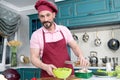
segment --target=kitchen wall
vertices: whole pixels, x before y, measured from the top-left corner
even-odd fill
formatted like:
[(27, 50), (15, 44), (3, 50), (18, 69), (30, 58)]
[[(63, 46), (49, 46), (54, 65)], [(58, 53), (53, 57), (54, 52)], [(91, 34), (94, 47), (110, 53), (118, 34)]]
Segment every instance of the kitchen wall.
[[(120, 49), (119, 49), (116, 51), (111, 50), (109, 49), (107, 44), (108, 42), (112, 37), (111, 32), (114, 36), (114, 38), (118, 39), (120, 42), (120, 35), (119, 37), (120, 33), (120, 25), (112, 25), (110, 26), (102, 26), (102, 27), (100, 26), (96, 28), (83, 29), (71, 30), (72, 33), (76, 33), (74, 34), (77, 35), (79, 39), (77, 42), (79, 45), (79, 46), (83, 53), (86, 58), (88, 58), (89, 55), (90, 57), (90, 51), (95, 51), (97, 52), (97, 56), (99, 59), (99, 63), (101, 66), (102, 62), (100, 58), (102, 58), (106, 56), (111, 57), (119, 57), (119, 61), (120, 59)], [(100, 38), (102, 43), (101, 44), (100, 46), (96, 46), (94, 45), (94, 41), (96, 38), (96, 31), (99, 38)], [(89, 39), (88, 42), (84, 42), (82, 39), (83, 36), (85, 32), (89, 35)], [(71, 57), (73, 61), (77, 60), (77, 59), (73, 52), (72, 51)], [(112, 29), (113, 27), (113, 31)]]
[[(22, 55), (28, 56), (30, 59), (30, 53), (29, 40), (30, 42), (29, 35), (29, 17), (26, 15), (34, 14), (38, 12), (35, 10), (29, 10), (27, 11), (22, 11), (19, 13), (21, 16), (21, 24), (18, 26), (20, 26), (18, 32), (18, 39), (22, 42), (22, 46), (19, 48), (18, 55), (18, 63), (19, 65), (23, 65), (25, 64), (21, 64), (20, 61), (19, 57)], [(28, 63), (28, 65), (29, 65), (29, 64)], [(31, 64), (30, 63), (30, 65), (31, 65)]]

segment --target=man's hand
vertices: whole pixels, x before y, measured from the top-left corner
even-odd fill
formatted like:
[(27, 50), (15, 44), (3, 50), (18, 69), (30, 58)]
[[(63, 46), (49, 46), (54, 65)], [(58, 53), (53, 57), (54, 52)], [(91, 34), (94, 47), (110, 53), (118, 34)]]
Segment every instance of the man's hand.
[(53, 69), (57, 68), (57, 67), (51, 64), (47, 64), (49, 65), (46, 65), (45, 71), (51, 76), (54, 76), (55, 77), (53, 73)]
[(82, 56), (79, 56), (78, 59), (80, 62), (80, 66), (85, 67), (89, 66), (89, 61)]

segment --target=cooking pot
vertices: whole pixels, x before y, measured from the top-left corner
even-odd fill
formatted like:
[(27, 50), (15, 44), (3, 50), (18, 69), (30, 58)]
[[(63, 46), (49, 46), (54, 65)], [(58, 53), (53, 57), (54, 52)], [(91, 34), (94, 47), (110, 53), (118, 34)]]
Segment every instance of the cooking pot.
[(108, 41), (108, 47), (112, 50), (118, 50), (120, 45), (119, 41), (118, 40), (114, 38), (113, 32), (112, 31), (112, 36), (113, 38)]
[(89, 59), (89, 63), (90, 61), (91, 66), (98, 66), (98, 62), (97, 53), (96, 51), (91, 51), (90, 54)]

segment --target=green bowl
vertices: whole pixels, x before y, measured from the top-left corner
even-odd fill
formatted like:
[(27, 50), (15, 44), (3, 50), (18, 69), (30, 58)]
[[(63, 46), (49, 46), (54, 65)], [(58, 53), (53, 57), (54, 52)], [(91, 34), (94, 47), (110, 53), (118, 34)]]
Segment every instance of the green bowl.
[(79, 78), (83, 78), (87, 79), (91, 77), (93, 76), (91, 75), (93, 75), (91, 70), (87, 70), (87, 72), (85, 72), (81, 70), (76, 70), (75, 72), (75, 76)]
[(64, 68), (66, 67), (62, 68), (53, 69), (53, 72), (56, 77), (61, 79), (65, 79), (69, 77), (71, 75), (72, 71), (72, 69), (70, 68)]

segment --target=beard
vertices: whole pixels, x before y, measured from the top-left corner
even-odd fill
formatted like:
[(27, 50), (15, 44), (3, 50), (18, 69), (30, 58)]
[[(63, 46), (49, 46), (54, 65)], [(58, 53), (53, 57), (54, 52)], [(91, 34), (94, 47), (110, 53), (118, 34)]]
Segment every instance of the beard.
[(45, 21), (42, 23), (45, 28), (47, 29), (51, 27), (53, 22), (47, 21)]

